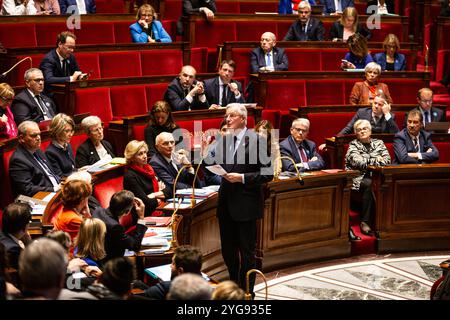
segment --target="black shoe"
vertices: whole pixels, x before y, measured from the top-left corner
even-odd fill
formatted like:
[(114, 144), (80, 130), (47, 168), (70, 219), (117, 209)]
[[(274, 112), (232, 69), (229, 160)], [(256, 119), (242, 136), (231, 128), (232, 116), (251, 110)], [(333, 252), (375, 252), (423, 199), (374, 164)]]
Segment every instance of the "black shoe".
[(349, 231), (349, 237), (350, 241), (360, 241), (361, 239), (358, 235), (357, 237), (350, 226)]

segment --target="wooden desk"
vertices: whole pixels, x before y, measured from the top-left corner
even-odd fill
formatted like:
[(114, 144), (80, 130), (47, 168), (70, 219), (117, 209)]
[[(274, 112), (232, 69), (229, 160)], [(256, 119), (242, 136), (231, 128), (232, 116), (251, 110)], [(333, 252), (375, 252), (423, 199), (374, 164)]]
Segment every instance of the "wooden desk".
[(376, 201), (375, 228), (378, 232), (378, 253), (390, 252), (411, 251), (450, 250), (450, 207), (447, 202), (450, 197), (450, 164), (424, 164), (422, 165), (405, 165), (370, 168), (373, 173), (373, 188)]

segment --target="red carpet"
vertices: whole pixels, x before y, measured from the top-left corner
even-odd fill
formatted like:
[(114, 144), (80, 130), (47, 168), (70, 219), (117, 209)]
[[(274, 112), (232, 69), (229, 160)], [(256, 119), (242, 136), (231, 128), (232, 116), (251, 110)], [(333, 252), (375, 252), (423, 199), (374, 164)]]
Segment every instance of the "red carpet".
[(362, 239), (359, 241), (351, 241), (351, 255), (353, 256), (357, 255), (370, 254), (376, 253), (376, 236), (369, 236), (362, 234), (360, 228), (359, 213), (351, 210), (349, 214), (350, 216), (350, 225), (354, 231), (355, 235), (359, 236)]

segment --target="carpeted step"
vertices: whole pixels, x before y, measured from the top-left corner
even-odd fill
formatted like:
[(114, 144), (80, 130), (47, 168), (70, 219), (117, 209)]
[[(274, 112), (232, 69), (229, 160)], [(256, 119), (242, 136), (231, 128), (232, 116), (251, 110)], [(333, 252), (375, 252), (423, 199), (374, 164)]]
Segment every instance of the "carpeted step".
[(351, 256), (366, 254), (371, 254), (376, 253), (377, 245), (377, 238), (374, 236), (369, 236), (362, 234), (359, 226), (360, 222), (359, 217), (359, 213), (353, 210), (350, 210), (349, 215), (350, 219), (349, 220), (349, 224), (356, 236), (358, 236), (362, 239), (359, 241), (351, 241)]

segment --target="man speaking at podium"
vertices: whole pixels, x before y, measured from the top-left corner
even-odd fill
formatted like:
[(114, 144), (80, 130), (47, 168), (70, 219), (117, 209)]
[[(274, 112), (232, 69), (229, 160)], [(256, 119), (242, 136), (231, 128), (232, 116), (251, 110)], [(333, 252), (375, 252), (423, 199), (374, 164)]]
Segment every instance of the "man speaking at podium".
[[(262, 184), (273, 179), (273, 167), (271, 167), (271, 158), (267, 156), (265, 140), (260, 138), (255, 132), (247, 129), (247, 111), (245, 107), (239, 104), (230, 104), (227, 109), (225, 117), (229, 133), (220, 139), (217, 144), (214, 157), (205, 159), (206, 164), (220, 164), (227, 173), (222, 176), (217, 210), (217, 214), (220, 230), (221, 246), (222, 254), (230, 275), (230, 279), (236, 282), (241, 288), (245, 289), (247, 271), (256, 267), (255, 255), (256, 239), (256, 220), (263, 217), (263, 201)], [(250, 281), (250, 291), (252, 294), (255, 279), (253, 275)]]

